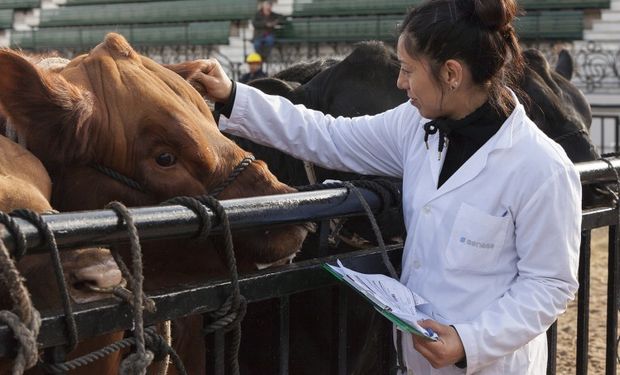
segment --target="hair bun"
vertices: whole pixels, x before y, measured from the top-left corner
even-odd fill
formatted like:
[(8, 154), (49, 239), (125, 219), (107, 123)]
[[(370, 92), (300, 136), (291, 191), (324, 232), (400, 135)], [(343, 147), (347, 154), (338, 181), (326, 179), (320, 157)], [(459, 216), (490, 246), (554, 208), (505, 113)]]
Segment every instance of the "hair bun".
[(511, 23), (517, 14), (517, 10), (518, 8), (515, 0), (467, 0), (473, 2), (473, 13), (480, 21), (482, 25), (493, 31), (498, 31), (503, 32), (512, 29)]

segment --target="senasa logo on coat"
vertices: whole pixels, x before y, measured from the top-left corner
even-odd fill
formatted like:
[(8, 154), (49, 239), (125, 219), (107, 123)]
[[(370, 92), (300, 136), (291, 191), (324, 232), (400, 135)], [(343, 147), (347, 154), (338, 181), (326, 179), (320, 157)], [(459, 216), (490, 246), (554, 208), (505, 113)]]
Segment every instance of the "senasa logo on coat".
[(468, 246), (469, 246), (482, 249), (491, 249), (495, 247), (496, 246), (492, 243), (488, 243), (476, 241), (468, 239), (465, 237), (460, 237), (460, 242)]

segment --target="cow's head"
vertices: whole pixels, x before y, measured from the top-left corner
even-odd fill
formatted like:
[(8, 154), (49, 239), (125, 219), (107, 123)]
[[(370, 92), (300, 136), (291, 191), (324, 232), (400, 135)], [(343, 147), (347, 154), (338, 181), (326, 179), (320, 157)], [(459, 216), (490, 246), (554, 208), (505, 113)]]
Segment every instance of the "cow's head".
[[(19, 208), (26, 208), (41, 213), (52, 211), (49, 201), (51, 191), (51, 181), (41, 163), (27, 150), (4, 137), (0, 137), (0, 211), (9, 212)], [(121, 281), (121, 274), (108, 249), (91, 248), (66, 251), (62, 251), (60, 255), (70, 294), (76, 302), (88, 302), (103, 298), (109, 298), (112, 294), (102, 294), (94, 291), (88, 287), (95, 287), (101, 290), (118, 285)], [(27, 287), (37, 308), (42, 309), (61, 306), (50, 256), (46, 254), (27, 254), (18, 263), (18, 269), (26, 280)], [(3, 308), (10, 304), (7, 294), (2, 293)]]
[[(0, 64), (3, 68), (3, 78), (0, 84), (0, 103), (31, 151), (43, 161), (54, 181), (53, 202), (58, 209), (68, 210), (101, 208), (110, 200), (118, 200), (132, 206), (156, 204), (175, 196), (193, 196), (207, 194), (227, 178), (246, 153), (220, 133), (209, 108), (199, 93), (182, 77), (157, 63), (135, 52), (122, 36), (111, 33), (89, 53), (75, 58), (58, 73), (41, 70), (16, 53), (8, 50), (0, 52)], [(306, 234), (303, 226), (288, 226), (243, 236), (235, 242), (240, 257), (259, 263), (269, 263), (292, 256), (299, 248)], [(292, 192), (291, 188), (279, 182), (269, 171), (263, 162), (253, 163), (219, 195), (220, 199)], [(94, 164), (105, 166), (138, 182), (144, 191), (134, 189), (93, 169)]]
[[(527, 110), (528, 115), (542, 131), (562, 146), (571, 160), (576, 163), (600, 159), (598, 151), (590, 138), (589, 131), (592, 120), (592, 116), (590, 106), (582, 92), (561, 74), (552, 69), (541, 52), (534, 49), (527, 49), (522, 53), (525, 63), (525, 73), (520, 84), (518, 93)], [(609, 188), (603, 184), (589, 184), (583, 186), (583, 207), (606, 205), (613, 201), (614, 195)], [(566, 75), (572, 65), (570, 54), (565, 52), (561, 55), (562, 63), (558, 67), (564, 66), (563, 70)]]

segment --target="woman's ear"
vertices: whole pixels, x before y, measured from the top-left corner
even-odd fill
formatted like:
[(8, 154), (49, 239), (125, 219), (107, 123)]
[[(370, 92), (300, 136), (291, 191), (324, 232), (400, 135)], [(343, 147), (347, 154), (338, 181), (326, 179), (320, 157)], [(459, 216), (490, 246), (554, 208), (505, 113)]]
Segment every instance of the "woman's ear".
[(448, 59), (444, 64), (442, 75), (442, 79), (444, 84), (452, 91), (456, 90), (462, 84), (463, 78), (463, 67), (462, 63), (457, 60), (453, 59)]

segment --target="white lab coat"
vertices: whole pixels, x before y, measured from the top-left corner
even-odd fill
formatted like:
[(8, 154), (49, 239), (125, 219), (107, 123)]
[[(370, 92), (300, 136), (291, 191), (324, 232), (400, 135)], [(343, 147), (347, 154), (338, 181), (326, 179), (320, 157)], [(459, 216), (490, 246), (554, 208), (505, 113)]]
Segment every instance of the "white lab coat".
[(327, 167), (367, 174), (403, 177), (403, 209), (408, 236), (404, 247), (402, 282), (431, 303), (420, 308), (439, 323), (455, 325), (464, 345), (468, 365), (466, 370), (450, 366), (435, 370), (413, 347), (410, 335), (403, 335), (405, 362), (414, 375), (435, 374), (545, 374), (547, 351), (545, 331), (573, 298), (578, 286), (577, 275), (581, 217), (581, 186), (579, 176), (562, 148), (542, 133), (526, 115), (523, 106), (519, 103), (497, 133), (488, 141), (437, 190), (437, 183), (445, 153), (438, 159), (438, 133), (429, 137), (429, 149), (425, 148), (423, 124), (427, 122), (409, 102), (378, 115), (353, 118), (333, 118), (291, 103), (279, 97), (266, 95), (250, 87), (239, 83), (231, 118), (221, 117), (219, 124), (221, 130), (278, 148), (292, 155)]

